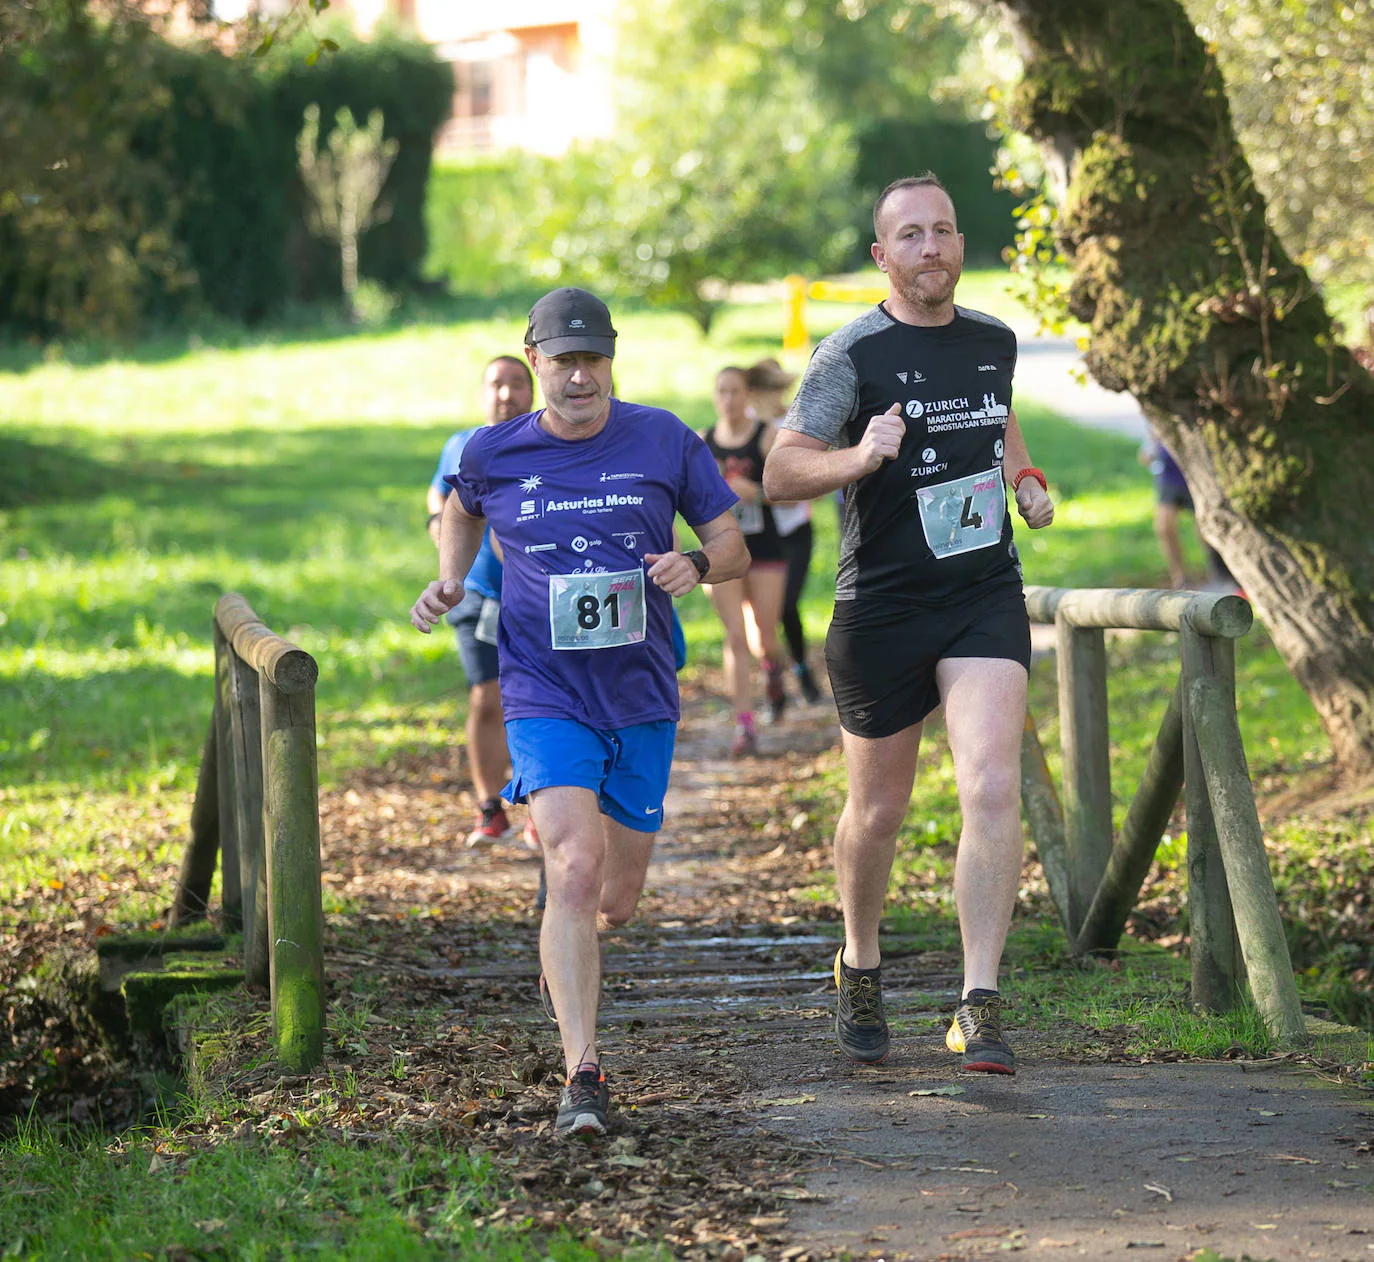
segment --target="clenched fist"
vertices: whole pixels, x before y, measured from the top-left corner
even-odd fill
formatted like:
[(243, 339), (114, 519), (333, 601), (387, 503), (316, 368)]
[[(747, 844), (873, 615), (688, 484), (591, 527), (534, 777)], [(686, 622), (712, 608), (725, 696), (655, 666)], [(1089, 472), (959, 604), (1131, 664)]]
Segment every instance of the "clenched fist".
[(1049, 525), (1054, 517), (1054, 506), (1047, 493), (1035, 478), (1025, 476), (1015, 493), (1018, 511), (1031, 529), (1040, 529)]
[(858, 451), (862, 459), (863, 473), (870, 473), (879, 468), (884, 461), (893, 459), (897, 456), (906, 428), (901, 412), (901, 403), (893, 403), (886, 413), (871, 418), (858, 445)]

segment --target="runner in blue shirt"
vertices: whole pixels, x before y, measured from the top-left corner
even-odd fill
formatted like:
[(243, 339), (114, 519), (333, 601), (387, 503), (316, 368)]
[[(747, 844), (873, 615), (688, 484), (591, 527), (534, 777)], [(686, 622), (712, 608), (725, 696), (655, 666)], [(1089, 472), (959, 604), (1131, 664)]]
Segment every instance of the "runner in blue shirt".
[[(480, 549), (464, 581), (465, 596), (445, 617), (454, 629), (461, 665), (469, 687), (465, 731), (468, 759), (480, 814), (466, 837), (468, 846), (503, 839), (512, 830), (500, 794), (508, 764), (498, 679), (496, 628), (501, 592), (502, 567), (491, 546), (489, 532), (484, 532)], [(529, 413), (533, 406), (533, 378), (523, 359), (503, 354), (488, 361), (483, 372), (483, 416), (485, 425), (496, 425)], [(444, 477), (457, 473), (462, 452), (479, 427), (460, 429), (447, 440), (427, 492), (428, 531), (437, 548), (444, 503), (452, 492)], [(527, 823), (526, 841), (538, 848)]]
[[(730, 509), (735, 500), (701, 438), (669, 412), (615, 400), (609, 390), (616, 335), (605, 305), (586, 291), (564, 287), (544, 296), (532, 307), (525, 350), (547, 404), (543, 410), (476, 434), (466, 446), (441, 523), (439, 578), (427, 586), (411, 609), (411, 624), (425, 633), (456, 604), (489, 520), (505, 560), (498, 638), (500, 683), (513, 776), (502, 796), (529, 804), (545, 854), (548, 894), (539, 943), (543, 980), (558, 1021), (568, 1075), (554, 1127), (561, 1136), (604, 1133), (609, 1099), (595, 1036), (601, 965), (597, 927), (621, 925), (634, 913), (662, 812), (679, 708), (671, 635), (671, 603), (708, 577), (721, 583), (745, 573), (749, 556)], [(673, 520), (679, 511), (702, 545), (685, 553), (673, 547)]]

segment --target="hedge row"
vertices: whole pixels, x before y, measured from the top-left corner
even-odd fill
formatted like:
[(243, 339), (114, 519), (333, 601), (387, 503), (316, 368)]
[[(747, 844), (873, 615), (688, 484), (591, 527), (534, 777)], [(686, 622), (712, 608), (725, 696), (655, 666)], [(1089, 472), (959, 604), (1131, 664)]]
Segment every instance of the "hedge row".
[[(376, 108), (400, 147), (383, 194), (391, 216), (367, 232), (360, 245), (361, 273), (396, 289), (417, 284), (426, 251), (424, 208), (434, 135), (452, 108), (452, 70), (428, 46), (394, 33), (364, 43), (331, 31), (340, 48), (308, 65), (302, 49), (278, 48), (259, 60), (227, 56), (209, 47), (170, 44), (149, 30), (90, 21), (70, 5), (39, 32), (0, 78), (0, 130), (8, 118), (22, 134), (25, 120), (44, 119), (55, 134), (18, 174), (29, 195), (0, 200), (0, 325), (22, 334), (57, 335), (110, 322), (108, 315), (173, 317), (197, 306), (237, 320), (258, 321), (290, 301), (326, 298), (341, 293), (337, 248), (308, 234), (294, 148), (306, 105), (318, 102), (325, 127), (345, 105), (361, 123)], [(56, 94), (67, 104), (56, 116), (49, 106)]]

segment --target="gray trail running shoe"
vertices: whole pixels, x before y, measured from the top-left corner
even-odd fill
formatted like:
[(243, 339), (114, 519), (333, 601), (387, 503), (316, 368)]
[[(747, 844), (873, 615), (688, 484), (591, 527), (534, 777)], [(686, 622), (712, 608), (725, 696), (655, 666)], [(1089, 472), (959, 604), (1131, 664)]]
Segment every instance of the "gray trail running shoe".
[(555, 1134), (559, 1137), (588, 1138), (606, 1133), (609, 1096), (605, 1078), (598, 1068), (579, 1068), (567, 1082), (560, 1096), (555, 1124)]
[(974, 989), (964, 998), (957, 1009), (946, 1037), (946, 1044), (950, 1051), (962, 1054), (962, 1069), (969, 1071), (1009, 1074), (1015, 1074), (1015, 1058), (1012, 1050), (1002, 1037), (999, 1012), (1007, 1005), (998, 992)]
[(841, 1049), (852, 1061), (863, 1064), (879, 1064), (886, 1058), (890, 1049), (890, 1035), (883, 1013), (880, 968), (864, 969), (851, 968), (843, 963), (843, 946), (835, 956), (834, 974), (838, 992), (838, 1000), (835, 1026), (837, 1040)]

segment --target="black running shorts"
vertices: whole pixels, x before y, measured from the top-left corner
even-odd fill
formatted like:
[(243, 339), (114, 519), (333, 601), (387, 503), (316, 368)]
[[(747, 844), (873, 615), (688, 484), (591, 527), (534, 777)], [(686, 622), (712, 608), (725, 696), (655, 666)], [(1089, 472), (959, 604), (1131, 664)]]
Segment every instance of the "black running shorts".
[(857, 736), (874, 739), (892, 735), (926, 718), (940, 703), (935, 666), (945, 658), (997, 658), (1017, 661), (1029, 669), (1031, 631), (1020, 584), (999, 587), (968, 602), (930, 611), (913, 611), (899, 618), (876, 621), (871, 613), (844, 608), (852, 602), (838, 602), (826, 639), (825, 655), (834, 697), (843, 729)]

